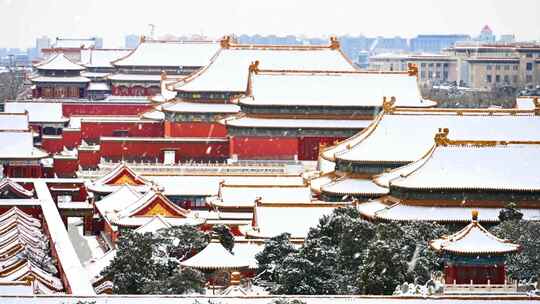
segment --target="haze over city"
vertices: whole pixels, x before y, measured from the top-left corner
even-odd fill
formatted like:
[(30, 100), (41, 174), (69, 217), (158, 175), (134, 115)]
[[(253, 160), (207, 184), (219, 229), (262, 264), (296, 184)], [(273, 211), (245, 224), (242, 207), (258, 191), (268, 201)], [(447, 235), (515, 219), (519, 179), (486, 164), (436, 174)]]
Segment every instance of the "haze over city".
[(203, 34), (211, 38), (218, 38), (225, 34), (261, 34), (322, 36), (331, 35), (401, 36), (407, 38), (420, 34), (451, 34), (458, 33), (474, 35), (487, 23), (497, 34), (515, 34), (519, 41), (540, 39), (540, 22), (536, 15), (540, 10), (540, 2), (533, 0), (489, 0), (469, 1), (465, 0), (445, 1), (416, 0), (412, 1), (306, 1), (302, 0), (280, 1), (248, 1), (244, 0), (216, 1), (203, 0), (199, 1), (111, 1), (87, 0), (83, 1), (53, 0), (41, 1), (19, 0), (1, 0), (0, 9), (3, 13), (0, 22), (2, 37), (0, 47), (31, 47), (37, 36), (46, 35), (52, 37), (79, 37), (98, 36), (104, 38), (104, 47), (120, 47), (126, 34), (149, 34), (149, 24), (156, 25), (156, 36), (168, 34), (178, 35)]

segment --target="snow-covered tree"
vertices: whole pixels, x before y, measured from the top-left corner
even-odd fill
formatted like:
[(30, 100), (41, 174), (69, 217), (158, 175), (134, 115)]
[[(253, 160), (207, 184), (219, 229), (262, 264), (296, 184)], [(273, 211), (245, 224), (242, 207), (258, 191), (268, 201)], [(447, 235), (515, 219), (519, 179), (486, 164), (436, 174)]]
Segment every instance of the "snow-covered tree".
[(215, 225), (212, 230), (217, 236), (219, 238), (220, 242), (228, 251), (232, 252), (232, 251), (234, 247), (234, 237), (231, 232), (229, 228), (225, 225)]
[(180, 269), (179, 262), (184, 259), (203, 249), (208, 243), (208, 235), (191, 226), (179, 226), (161, 230), (156, 233), (147, 233), (143, 234), (126, 231), (120, 237), (117, 244), (117, 254), (109, 266), (105, 268), (101, 274), (111, 280), (114, 286), (113, 292), (117, 294), (143, 294), (147, 293), (160, 294), (172, 294), (200, 292), (205, 281), (203, 274), (193, 269)]
[(266, 240), (265, 246), (262, 252), (258, 253), (255, 257), (258, 263), (258, 271), (257, 280), (261, 282), (277, 282), (276, 269), (280, 268), (284, 259), (290, 254), (297, 253), (297, 250), (290, 241), (290, 234), (285, 233)]

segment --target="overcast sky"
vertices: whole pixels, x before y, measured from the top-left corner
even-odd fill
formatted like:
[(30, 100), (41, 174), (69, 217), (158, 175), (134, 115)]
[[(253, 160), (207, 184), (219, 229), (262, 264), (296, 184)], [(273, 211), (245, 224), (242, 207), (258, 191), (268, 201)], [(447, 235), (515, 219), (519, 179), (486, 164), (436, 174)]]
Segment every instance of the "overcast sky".
[(177, 35), (201, 33), (213, 38), (232, 33), (239, 34), (289, 34), (314, 36), (337, 35), (400, 36), (409, 38), (419, 34), (441, 34), (462, 33), (476, 35), (485, 24), (489, 25), (497, 35), (513, 33), (521, 40), (540, 40), (540, 0), (322, 0), (136, 0), (0, 0), (0, 47), (28, 47), (34, 45), (35, 38), (42, 35), (67, 37), (90, 36), (103, 37), (105, 47), (121, 47), (126, 34), (149, 34), (149, 23), (156, 24), (156, 35), (172, 34)]

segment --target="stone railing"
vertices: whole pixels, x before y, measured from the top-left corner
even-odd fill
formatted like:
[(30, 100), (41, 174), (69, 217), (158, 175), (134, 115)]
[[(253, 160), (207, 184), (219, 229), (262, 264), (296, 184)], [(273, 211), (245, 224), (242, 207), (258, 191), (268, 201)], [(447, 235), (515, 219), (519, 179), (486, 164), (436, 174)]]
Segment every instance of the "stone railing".
[(444, 284), (444, 294), (467, 294), (474, 293), (487, 294), (491, 293), (498, 294), (508, 294), (517, 293), (518, 289), (518, 281), (509, 282), (505, 281), (504, 284), (490, 284), (489, 279), (487, 284), (473, 284), (472, 282), (469, 284)]

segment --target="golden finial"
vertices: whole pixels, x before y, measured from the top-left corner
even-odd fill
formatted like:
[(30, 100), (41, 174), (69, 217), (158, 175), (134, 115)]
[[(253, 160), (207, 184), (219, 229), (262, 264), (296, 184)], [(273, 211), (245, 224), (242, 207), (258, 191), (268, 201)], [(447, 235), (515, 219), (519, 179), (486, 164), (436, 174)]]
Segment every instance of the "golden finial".
[(220, 44), (222, 48), (227, 49), (229, 48), (231, 44), (231, 40), (230, 36), (226, 35), (228, 36), (225, 36), (221, 39)]
[(141, 37), (140, 35), (140, 43), (142, 43), (146, 42), (146, 38), (143, 34)]
[(259, 61), (257, 60), (253, 62), (252, 62), (249, 67), (249, 72), (251, 73), (255, 73), (256, 75), (259, 71)]
[(330, 49), (335, 50), (340, 48), (340, 43), (337, 37), (335, 36), (331, 36), (330, 39)]
[(472, 219), (473, 221), (477, 221), (478, 219), (479, 211), (475, 209), (473, 209), (472, 212)]
[(418, 67), (417, 65), (412, 63), (408, 63), (408, 75), (411, 76), (418, 76)]
[(449, 130), (448, 128), (439, 128), (439, 129), (434, 138), (435, 142), (437, 146), (448, 146), (448, 145), (450, 141), (448, 138)]

